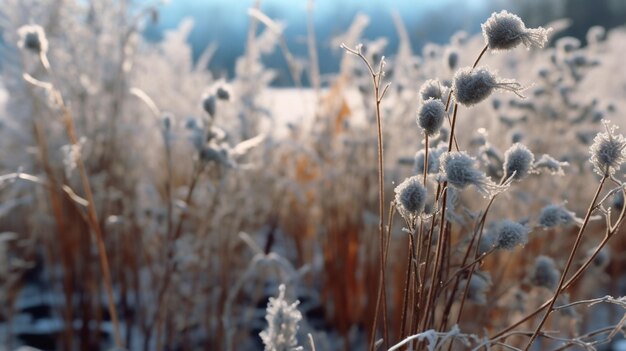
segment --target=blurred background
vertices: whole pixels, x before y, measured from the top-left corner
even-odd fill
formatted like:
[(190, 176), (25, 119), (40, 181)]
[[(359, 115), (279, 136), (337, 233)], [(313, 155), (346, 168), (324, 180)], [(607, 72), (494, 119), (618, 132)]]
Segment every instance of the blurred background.
[[(418, 53), (426, 42), (444, 44), (456, 31), (464, 31), (470, 34), (480, 33), (480, 25), (492, 12), (507, 9), (526, 19), (526, 25), (533, 28), (558, 19), (567, 18), (572, 20), (572, 25), (558, 36), (574, 36), (584, 42), (587, 30), (594, 25), (601, 25), (609, 29), (626, 23), (626, 2), (619, 0), (599, 0), (595, 1), (577, 0), (531, 0), (525, 1), (503, 0), (443, 0), (437, 1), (415, 0), (347, 0), (338, 2), (331, 0), (263, 0), (260, 9), (269, 17), (285, 26), (284, 37), (291, 52), (296, 56), (307, 56), (307, 16), (312, 16), (316, 35), (320, 74), (327, 74), (338, 72), (342, 51), (331, 45), (331, 39), (343, 33), (350, 25), (357, 13), (362, 13), (370, 17), (371, 21), (363, 34), (364, 38), (386, 37), (388, 41), (387, 52), (396, 52), (399, 40), (390, 14), (395, 12), (401, 17), (409, 33), (412, 46)], [(249, 18), (246, 14), (248, 8), (254, 6), (254, 0), (225, 1), (219, 0), (172, 0), (160, 7), (159, 21), (147, 26), (144, 34), (149, 40), (157, 41), (163, 38), (164, 30), (175, 28), (183, 18), (193, 18), (195, 25), (188, 39), (192, 45), (195, 59), (210, 43), (215, 43), (217, 47), (209, 68), (217, 74), (223, 76), (233, 76), (235, 59), (244, 53)], [(264, 58), (268, 66), (279, 68), (279, 73), (272, 85), (278, 86), (292, 86), (284, 58), (277, 52)], [(303, 83), (308, 84), (306, 77)]]

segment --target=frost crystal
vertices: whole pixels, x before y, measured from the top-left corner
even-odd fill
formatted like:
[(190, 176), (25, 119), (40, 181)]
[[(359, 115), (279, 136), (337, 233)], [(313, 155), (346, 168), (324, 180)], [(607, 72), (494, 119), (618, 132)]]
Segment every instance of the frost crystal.
[(445, 112), (445, 107), (441, 100), (430, 98), (422, 103), (417, 113), (417, 123), (420, 128), (422, 128), (427, 136), (433, 136), (437, 134), (443, 123)]
[(266, 319), (268, 323), (268, 327), (259, 334), (265, 346), (265, 351), (287, 351), (298, 350), (296, 336), (298, 329), (298, 324), (302, 317), (301, 313), (297, 308), (299, 301), (289, 304), (285, 298), (285, 284), (279, 285), (279, 296), (275, 298), (270, 297), (266, 312)]
[(401, 212), (406, 212), (413, 215), (419, 215), (424, 209), (426, 201), (426, 190), (420, 182), (420, 177), (415, 176), (405, 179), (405, 180), (394, 189), (396, 194), (395, 198), (397, 205)]
[(503, 168), (505, 177), (505, 179), (512, 177), (518, 181), (526, 177), (532, 170), (534, 159), (534, 155), (527, 147), (522, 144), (516, 143), (505, 152)]
[(615, 134), (616, 126), (609, 126), (609, 121), (604, 121), (606, 132), (597, 134), (590, 149), (591, 156), (590, 160), (594, 167), (594, 171), (602, 176), (614, 175), (615, 171), (619, 170), (621, 165), (626, 159), (626, 154), (625, 150), (626, 146), (626, 141), (622, 134)]
[(498, 13), (494, 12), (491, 16), (485, 23), (481, 25), (484, 39), (489, 48), (493, 51), (504, 51), (514, 48), (520, 44), (524, 44), (527, 48), (534, 47), (543, 47), (547, 41), (547, 36), (551, 29), (545, 29), (541, 27), (533, 29), (526, 27), (521, 18), (506, 11), (502, 11)]
[(472, 106), (484, 100), (491, 95), (493, 91), (498, 89), (510, 91), (522, 98), (524, 97), (519, 93), (523, 90), (521, 85), (513, 80), (497, 79), (496, 75), (484, 67), (474, 68), (468, 66), (457, 71), (454, 77), (453, 90), (454, 97), (457, 102), (466, 106)]
[(494, 230), (496, 244), (496, 248), (501, 249), (512, 250), (517, 246), (526, 244), (528, 241), (528, 234), (530, 230), (525, 226), (519, 223), (506, 219), (496, 223)]

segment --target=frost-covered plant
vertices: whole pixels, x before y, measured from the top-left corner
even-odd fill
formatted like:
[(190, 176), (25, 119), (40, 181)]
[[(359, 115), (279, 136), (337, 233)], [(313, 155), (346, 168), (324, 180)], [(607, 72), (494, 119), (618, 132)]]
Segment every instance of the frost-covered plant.
[(546, 154), (544, 154), (534, 163), (533, 168), (537, 170), (537, 171), (546, 170), (554, 175), (564, 175), (564, 170), (562, 169), (570, 164), (567, 162), (563, 162), (559, 161), (552, 157)]
[(298, 310), (299, 300), (289, 304), (285, 297), (286, 286), (282, 283), (279, 287), (279, 295), (276, 297), (270, 297), (267, 309), (266, 319), (268, 323), (267, 328), (259, 334), (265, 346), (265, 351), (291, 351), (302, 350), (302, 348), (298, 347), (297, 334), (299, 328), (298, 324), (302, 318), (302, 313)]
[(520, 44), (524, 44), (527, 48), (534, 47), (542, 48), (547, 41), (547, 36), (551, 29), (545, 29), (541, 27), (535, 28), (527, 28), (519, 16), (510, 13), (506, 11), (502, 11), (498, 13), (494, 12), (491, 16), (485, 23), (481, 25), (484, 38), (487, 45), (493, 51), (502, 51), (514, 48)]
[(558, 283), (560, 277), (560, 273), (555, 264), (554, 260), (547, 256), (541, 255), (536, 258), (533, 269), (530, 276), (530, 280), (532, 284), (539, 287), (543, 287), (547, 288), (551, 290), (555, 288)]
[(565, 227), (577, 224), (579, 225), (582, 224), (582, 220), (576, 217), (575, 213), (566, 209), (563, 204), (551, 204), (544, 207), (540, 210), (538, 221), (539, 225), (544, 228), (547, 229), (553, 228), (561, 226)]
[(417, 112), (417, 123), (427, 136), (431, 137), (437, 135), (444, 121), (445, 115), (445, 107), (441, 100), (430, 98), (423, 102)]
[(484, 173), (477, 169), (475, 165), (476, 161), (465, 152), (451, 152), (445, 153), (440, 156), (440, 174), (444, 180), (453, 186), (461, 190), (466, 188), (471, 185), (475, 187), (481, 192), (486, 195), (492, 194), (498, 187), (495, 183), (488, 178)]
[(466, 67), (458, 70), (455, 74), (452, 87), (455, 101), (468, 107), (479, 103), (486, 99), (496, 90), (505, 90), (513, 93), (522, 98), (521, 92), (523, 88), (519, 83), (513, 80), (502, 79), (498, 79), (497, 76), (485, 67), (480, 67), (476, 68), (470, 67)]
[(444, 101), (447, 97), (447, 88), (437, 79), (429, 79), (421, 85), (420, 89), (418, 94), (422, 101), (427, 101), (430, 99), (438, 99)]
[(421, 183), (419, 176), (414, 176), (406, 179), (395, 188), (395, 200), (399, 210), (406, 215), (411, 215), (415, 216), (420, 215), (423, 211), (426, 203), (427, 195), (426, 189), (424, 187)]
[[(445, 152), (444, 148), (429, 148), (428, 153), (428, 169), (427, 173), (432, 174), (438, 173), (440, 166), (439, 162), (439, 158), (441, 154)], [(421, 149), (421, 150), (417, 152), (414, 158), (414, 169), (416, 174), (424, 174), (425, 158), (425, 149)]]
[(521, 245), (525, 245), (528, 241), (528, 236), (530, 229), (524, 225), (508, 219), (504, 219), (495, 224), (493, 232), (495, 236), (495, 247), (499, 249), (512, 250)]
[(505, 152), (503, 165), (504, 171), (504, 178), (507, 179), (512, 178), (519, 181), (526, 177), (532, 170), (534, 159), (534, 155), (524, 144), (516, 143)]
[(615, 131), (618, 128), (614, 125), (610, 125), (608, 121), (604, 121), (606, 132), (597, 134), (590, 148), (591, 157), (590, 160), (593, 165), (595, 172), (602, 176), (613, 175), (620, 167), (626, 159), (626, 141), (622, 134), (616, 134)]
[[(468, 293), (467, 294), (467, 299), (477, 305), (487, 305), (487, 298), (486, 294), (492, 285), (491, 276), (488, 272), (475, 272), (471, 277), (469, 281)], [(467, 285), (467, 279), (461, 281), (460, 287), (461, 291), (465, 290), (465, 286)]]

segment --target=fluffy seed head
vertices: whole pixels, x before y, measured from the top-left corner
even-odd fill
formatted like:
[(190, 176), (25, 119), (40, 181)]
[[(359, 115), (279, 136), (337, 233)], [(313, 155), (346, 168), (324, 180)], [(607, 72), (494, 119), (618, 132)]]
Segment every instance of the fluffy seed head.
[(396, 197), (395, 198), (398, 208), (403, 212), (408, 214), (417, 215), (421, 214), (423, 211), (426, 203), (427, 195), (426, 190), (420, 181), (420, 177), (414, 176), (406, 179), (395, 188)]
[(536, 286), (543, 287), (550, 289), (555, 289), (559, 281), (560, 277), (560, 273), (555, 264), (554, 260), (549, 257), (541, 255), (536, 258), (533, 270), (530, 277), (530, 281)]
[(488, 20), (481, 25), (484, 39), (489, 48), (493, 51), (505, 51), (516, 47), (520, 44), (524, 44), (527, 48), (534, 47), (542, 48), (547, 41), (547, 36), (551, 29), (545, 29), (541, 27), (533, 29), (526, 27), (521, 18), (506, 11), (502, 11), (498, 13), (494, 12)]
[[(484, 272), (476, 271), (470, 279), (469, 284), (467, 299), (478, 305), (486, 305), (487, 301), (486, 294), (489, 289), (492, 285), (490, 274), (488, 272)], [(460, 287), (459, 291), (464, 291), (467, 283), (467, 278), (460, 282)]]
[(459, 55), (457, 51), (453, 49), (449, 49), (446, 53), (446, 63), (451, 70), (457, 69), (456, 68), (458, 64), (459, 56)]
[(530, 230), (525, 226), (517, 222), (506, 219), (497, 223), (494, 228), (494, 233), (496, 237), (496, 248), (508, 250), (512, 250), (519, 245), (525, 245), (528, 241), (528, 234)]
[(266, 312), (266, 319), (268, 323), (268, 327), (259, 334), (265, 346), (265, 351), (286, 351), (293, 350), (297, 345), (297, 340), (296, 335), (299, 327), (298, 324), (302, 317), (301, 313), (297, 308), (299, 301), (289, 304), (285, 298), (285, 285), (281, 284), (279, 288), (279, 296), (275, 298), (270, 297)]
[(495, 242), (495, 237), (492, 231), (488, 231), (482, 235), (478, 245), (478, 254), (481, 255), (488, 252), (493, 249), (496, 243)]
[(574, 213), (566, 209), (563, 205), (555, 204), (551, 204), (541, 208), (538, 221), (540, 226), (546, 229), (553, 228), (560, 226), (569, 226), (578, 222), (578, 221)]
[(443, 101), (446, 97), (444, 94), (446, 90), (445, 86), (437, 79), (430, 79), (425, 82), (421, 86), (419, 91), (419, 95), (422, 101), (426, 101), (430, 99), (438, 99)]
[(484, 100), (491, 95), (494, 90), (500, 89), (510, 91), (523, 98), (520, 93), (523, 89), (521, 85), (513, 80), (498, 80), (495, 74), (490, 71), (485, 67), (479, 67), (474, 69), (471, 67), (465, 67), (457, 71), (454, 77), (453, 87), (454, 97), (457, 102), (466, 106), (472, 106)]
[(18, 29), (19, 40), (18, 43), (18, 47), (31, 51), (38, 54), (42, 53), (45, 54), (48, 49), (48, 42), (44, 31), (42, 27), (38, 25), (24, 25)]
[(520, 143), (516, 143), (505, 152), (503, 168), (506, 180), (510, 177), (518, 181), (526, 177), (532, 170), (534, 159), (534, 155), (527, 147)]
[[(440, 167), (439, 160), (440, 155), (446, 151), (442, 148), (429, 148), (428, 167), (428, 173), (437, 173)], [(424, 173), (424, 168), (425, 150), (423, 149), (416, 153), (414, 160), (415, 169), (415, 173), (419, 175)]]
[(482, 171), (474, 168), (475, 160), (465, 152), (445, 152), (440, 157), (440, 176), (451, 185), (459, 189), (463, 189), (470, 185), (474, 186), (485, 195), (489, 195), (498, 190), (498, 186), (491, 181)]
[(441, 100), (430, 98), (422, 103), (417, 113), (417, 123), (419, 127), (423, 129), (425, 134), (429, 136), (433, 136), (437, 134), (443, 123), (445, 112), (445, 107)]
[(543, 154), (535, 163), (532, 167), (539, 171), (544, 170), (544, 169), (548, 171), (553, 175), (564, 175), (563, 167), (569, 166), (569, 162), (561, 162), (546, 154)]
[(614, 174), (618, 169), (619, 171), (621, 165), (626, 159), (626, 154), (625, 150), (626, 146), (626, 141), (622, 134), (615, 134), (616, 126), (610, 126), (608, 121), (604, 121), (606, 132), (597, 134), (590, 148), (591, 157), (590, 160), (594, 167), (595, 172), (602, 176)]

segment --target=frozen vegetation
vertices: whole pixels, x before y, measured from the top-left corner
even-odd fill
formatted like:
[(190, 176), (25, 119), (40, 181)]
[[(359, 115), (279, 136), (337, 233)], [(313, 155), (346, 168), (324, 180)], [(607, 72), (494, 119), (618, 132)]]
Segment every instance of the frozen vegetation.
[[(211, 45), (195, 62), (186, 39), (195, 23), (185, 20), (158, 43), (145, 42), (141, 32), (149, 21), (158, 21), (158, 7), (126, 8), (123, 1), (86, 1), (4, 0), (0, 8), (0, 28), (4, 38), (0, 84), (0, 343), (0, 350), (157, 350), (623, 350), (626, 318), (626, 239), (622, 226), (626, 213), (624, 204), (626, 144), (619, 127), (626, 127), (626, 71), (623, 66), (626, 29), (590, 28), (584, 45), (577, 38), (557, 36), (570, 24), (565, 19), (529, 29), (520, 17), (502, 10), (485, 19), (480, 35), (457, 33), (444, 45), (428, 44), (417, 54), (399, 16), (394, 17), (400, 45), (394, 53), (386, 48), (387, 39), (366, 40), (361, 36), (372, 18), (357, 16), (348, 30), (331, 43), (341, 55), (341, 70), (320, 78), (314, 44), (306, 57), (293, 57), (281, 34), (288, 29), (256, 8), (249, 9), (250, 30), (244, 55), (236, 60), (233, 77), (216, 76), (206, 68), (216, 49)], [(295, 87), (287, 90), (269, 87), (277, 73), (262, 60), (276, 51), (283, 55)]]

